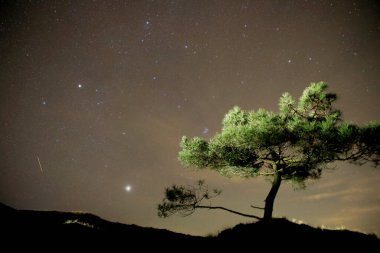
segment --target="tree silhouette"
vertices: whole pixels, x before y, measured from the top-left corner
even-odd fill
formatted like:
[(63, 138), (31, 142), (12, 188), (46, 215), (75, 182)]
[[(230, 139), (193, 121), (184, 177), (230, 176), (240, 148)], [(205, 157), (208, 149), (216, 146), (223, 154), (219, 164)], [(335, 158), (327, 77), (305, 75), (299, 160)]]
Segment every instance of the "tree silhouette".
[(225, 176), (231, 176), (236, 175), (249, 178), (258, 176), (271, 177), (272, 186), (265, 200), (264, 214), (263, 219), (253, 215), (243, 214), (226, 208), (201, 205), (200, 201), (209, 199), (221, 193), (217, 190), (213, 196), (201, 181), (195, 188), (174, 185), (166, 189), (166, 196), (158, 207), (160, 217), (166, 217), (174, 213), (189, 215), (197, 208), (221, 209), (245, 216), (262, 219), (266, 222), (270, 222), (275, 198), (282, 181), (291, 181), (303, 187), (306, 179), (316, 179), (320, 177), (323, 169), (330, 163), (337, 161), (348, 161), (360, 165), (370, 161), (377, 167), (380, 160), (380, 124), (373, 122), (361, 127), (342, 120), (340, 111), (334, 108), (332, 104), (337, 98), (336, 94), (327, 92), (327, 84), (323, 82), (313, 83), (305, 89), (297, 104), (288, 92), (282, 95), (279, 102), (279, 112), (275, 113), (262, 109), (255, 111), (245, 111), (236, 106), (225, 115), (222, 131), (208, 141), (199, 137), (191, 138), (183, 137), (180, 146), (179, 159), (184, 166), (195, 166), (199, 168), (210, 168)]

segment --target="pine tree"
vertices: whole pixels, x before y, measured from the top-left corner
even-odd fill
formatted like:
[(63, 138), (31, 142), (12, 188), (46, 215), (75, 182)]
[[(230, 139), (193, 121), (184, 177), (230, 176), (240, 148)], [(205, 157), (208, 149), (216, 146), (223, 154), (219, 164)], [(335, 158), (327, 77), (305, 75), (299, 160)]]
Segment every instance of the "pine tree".
[[(281, 96), (279, 103), (279, 112), (275, 113), (262, 109), (255, 111), (246, 111), (236, 106), (226, 114), (223, 123), (222, 131), (208, 141), (199, 137), (191, 138), (183, 137), (180, 146), (179, 159), (184, 166), (194, 166), (198, 168), (210, 168), (225, 176), (239, 176), (248, 178), (258, 176), (271, 177), (272, 186), (265, 200), (264, 215), (262, 219), (267, 222), (271, 221), (274, 201), (282, 181), (290, 181), (303, 187), (306, 179), (318, 179), (328, 164), (337, 161), (348, 161), (360, 165), (371, 161), (376, 167), (379, 163), (380, 143), (380, 124), (373, 122), (361, 127), (342, 120), (340, 111), (332, 107), (337, 98), (336, 94), (327, 92), (328, 85), (322, 81), (307, 86), (297, 104), (288, 92)], [(196, 188), (187, 188), (175, 185), (166, 189), (166, 196), (163, 201), (158, 207), (160, 216), (165, 217), (173, 213), (190, 214), (197, 208), (221, 209), (242, 215), (261, 219), (257, 216), (244, 214), (221, 207), (203, 206), (199, 203), (204, 199), (208, 199), (220, 194), (219, 190), (211, 194), (201, 181)]]

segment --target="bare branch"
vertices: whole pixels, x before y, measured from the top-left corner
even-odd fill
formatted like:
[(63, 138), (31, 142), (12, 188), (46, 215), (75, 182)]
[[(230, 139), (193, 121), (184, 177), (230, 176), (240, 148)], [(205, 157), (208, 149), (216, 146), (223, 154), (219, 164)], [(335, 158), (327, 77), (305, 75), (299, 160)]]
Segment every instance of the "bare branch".
[(204, 185), (204, 181), (199, 181), (196, 186), (189, 186), (187, 187), (174, 185), (170, 187), (166, 188), (166, 195), (162, 202), (158, 206), (158, 216), (165, 218), (171, 216), (169, 215), (178, 214), (182, 216), (188, 216), (192, 214), (197, 208), (204, 209), (218, 209), (233, 213), (241, 216), (253, 218), (258, 219), (262, 219), (255, 215), (247, 214), (243, 213), (220, 206), (201, 205), (202, 200), (208, 200), (217, 196), (221, 194), (221, 190), (215, 189), (210, 194), (208, 187)]
[(260, 209), (264, 210), (266, 208), (260, 207), (259, 207), (251, 205), (251, 207), (256, 209)]
[(218, 206), (203, 206), (199, 205), (201, 206), (197, 206), (194, 208), (198, 208), (215, 209), (220, 209), (226, 211), (242, 216), (246, 217), (253, 218), (260, 220), (263, 219), (259, 217), (254, 215), (246, 214), (236, 211), (226, 208)]

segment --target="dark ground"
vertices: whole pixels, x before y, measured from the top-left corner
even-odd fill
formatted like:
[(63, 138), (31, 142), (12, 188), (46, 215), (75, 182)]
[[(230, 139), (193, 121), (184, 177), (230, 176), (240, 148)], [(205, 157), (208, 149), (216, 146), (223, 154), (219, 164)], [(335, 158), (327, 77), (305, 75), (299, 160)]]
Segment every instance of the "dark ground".
[(240, 252), (253, 252), (264, 249), (270, 252), (274, 250), (282, 250), (286, 252), (309, 252), (338, 250), (340, 252), (344, 250), (367, 252), (377, 252), (380, 248), (380, 240), (375, 236), (347, 230), (324, 230), (294, 223), (284, 219), (274, 219), (272, 224), (255, 223), (245, 224), (239, 224), (232, 228), (224, 230), (214, 237), (200, 237), (181, 234), (161, 229), (149, 228), (106, 221), (94, 215), (86, 213), (80, 213), (48, 211), (17, 210), (0, 203), (0, 214), (2, 246), (9, 251), (23, 249), (45, 251), (75, 251), (79, 249), (86, 250), (129, 251), (162, 250), (166, 252), (187, 252), (217, 250)]

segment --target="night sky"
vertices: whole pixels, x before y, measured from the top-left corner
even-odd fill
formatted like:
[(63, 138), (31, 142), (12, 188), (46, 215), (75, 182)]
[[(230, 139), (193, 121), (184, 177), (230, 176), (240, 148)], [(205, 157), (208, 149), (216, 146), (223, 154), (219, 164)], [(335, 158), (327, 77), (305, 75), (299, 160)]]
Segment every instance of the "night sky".
[[(344, 119), (359, 124), (380, 119), (380, 3), (375, 1), (190, 1), (2, 1), (0, 7), (0, 201), (17, 209), (80, 211), (90, 212), (112, 221), (168, 229), (184, 233), (204, 235), (250, 220), (221, 211), (200, 211), (189, 217), (157, 218), (156, 205), (163, 199), (165, 187), (174, 184), (191, 184), (202, 178), (212, 187), (220, 188), (223, 192), (213, 203), (243, 212), (261, 215), (260, 211), (252, 209), (249, 205), (262, 205), (271, 185), (264, 178), (244, 179), (223, 177), (215, 172), (182, 167), (177, 158), (182, 135), (209, 138), (219, 131), (224, 114), (236, 104), (246, 110), (261, 108), (276, 111), (279, 97), (285, 90), (297, 97), (310, 82), (325, 81), (339, 97), (336, 106), (343, 111)], [(380, 235), (380, 171), (370, 165), (360, 166), (337, 162), (335, 170), (325, 171), (320, 180), (310, 182), (305, 190), (294, 190), (290, 184), (283, 184), (275, 201), (274, 215), (297, 219), (314, 226), (343, 227)]]

